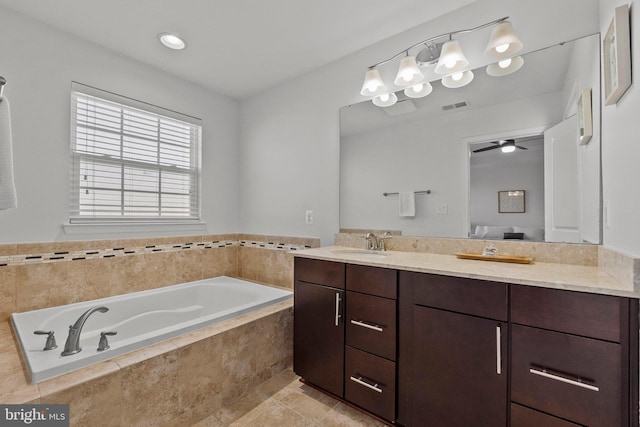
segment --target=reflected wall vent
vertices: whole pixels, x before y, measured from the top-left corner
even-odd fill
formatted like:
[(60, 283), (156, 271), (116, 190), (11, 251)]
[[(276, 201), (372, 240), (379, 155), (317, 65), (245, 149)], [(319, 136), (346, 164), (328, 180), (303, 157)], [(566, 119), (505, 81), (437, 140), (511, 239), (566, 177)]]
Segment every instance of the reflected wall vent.
[(466, 101), (461, 101), (463, 102), (460, 102), (443, 106), (442, 107), (443, 110), (446, 111), (461, 108), (466, 107), (467, 105)]

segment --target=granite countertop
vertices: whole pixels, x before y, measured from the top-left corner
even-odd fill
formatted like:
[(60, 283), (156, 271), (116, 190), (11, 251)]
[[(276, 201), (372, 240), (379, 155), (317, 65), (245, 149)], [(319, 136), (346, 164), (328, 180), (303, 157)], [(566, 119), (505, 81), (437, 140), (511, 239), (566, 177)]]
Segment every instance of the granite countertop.
[(447, 255), (418, 252), (389, 251), (383, 252), (386, 256), (369, 255), (367, 250), (336, 246), (295, 251), (294, 256), (387, 268), (501, 282), (557, 289), (570, 290), (598, 294), (640, 298), (640, 290), (636, 289), (633, 282), (623, 282), (612, 276), (599, 267), (538, 262), (530, 264), (515, 264), (498, 262), (460, 259), (453, 254)]

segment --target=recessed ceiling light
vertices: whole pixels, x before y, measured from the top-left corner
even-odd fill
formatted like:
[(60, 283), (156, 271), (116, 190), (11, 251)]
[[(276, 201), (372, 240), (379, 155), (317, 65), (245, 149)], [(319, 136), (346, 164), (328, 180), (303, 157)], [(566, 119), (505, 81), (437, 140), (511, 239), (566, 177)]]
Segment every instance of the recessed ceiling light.
[(181, 50), (186, 47), (186, 43), (178, 36), (174, 34), (168, 33), (159, 33), (158, 36), (159, 41), (165, 46), (171, 49), (176, 50)]

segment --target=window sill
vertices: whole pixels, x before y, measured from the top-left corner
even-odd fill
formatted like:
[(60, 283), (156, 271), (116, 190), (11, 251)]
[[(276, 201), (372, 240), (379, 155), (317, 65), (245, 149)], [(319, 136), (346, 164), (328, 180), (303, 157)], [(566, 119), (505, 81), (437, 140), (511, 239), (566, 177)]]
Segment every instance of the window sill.
[(124, 222), (120, 223), (108, 222), (100, 223), (63, 223), (62, 228), (65, 235), (85, 235), (108, 234), (125, 234), (129, 235), (136, 234), (145, 234), (172, 233), (172, 232), (184, 234), (207, 234), (207, 224), (203, 222), (190, 222), (186, 223), (180, 222), (153, 223), (135, 222)]

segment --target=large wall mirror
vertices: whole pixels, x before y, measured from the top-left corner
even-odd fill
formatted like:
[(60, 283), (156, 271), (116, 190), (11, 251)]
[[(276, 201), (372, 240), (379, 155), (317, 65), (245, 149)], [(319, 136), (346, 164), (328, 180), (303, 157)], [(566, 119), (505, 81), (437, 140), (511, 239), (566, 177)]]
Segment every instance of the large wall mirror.
[[(484, 69), (474, 70), (475, 78), (469, 85), (455, 89), (446, 88), (439, 82), (432, 82), (433, 92), (424, 98), (411, 99), (398, 92), (399, 101), (392, 107), (381, 108), (368, 101), (341, 108), (340, 197), (340, 227), (343, 232), (359, 230), (387, 230), (397, 234), (414, 236), (498, 239), (517, 239), (548, 242), (601, 243), (600, 111), (600, 42), (597, 34), (556, 45), (523, 55), (524, 65), (515, 73), (500, 77), (489, 76)], [(592, 135), (586, 144), (579, 137), (584, 120), (582, 116), (588, 107), (591, 114)], [(591, 95), (591, 104), (585, 106), (585, 91)], [(413, 209), (408, 215), (405, 210), (408, 199)]]

